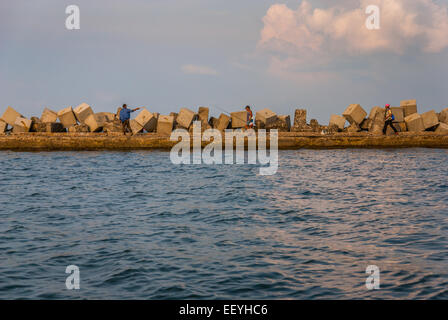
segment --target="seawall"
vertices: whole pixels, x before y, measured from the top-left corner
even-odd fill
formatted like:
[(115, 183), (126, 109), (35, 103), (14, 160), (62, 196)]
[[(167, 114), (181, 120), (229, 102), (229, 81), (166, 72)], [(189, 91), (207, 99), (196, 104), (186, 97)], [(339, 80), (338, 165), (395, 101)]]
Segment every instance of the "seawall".
[[(170, 149), (178, 142), (170, 140), (169, 136), (150, 133), (124, 136), (120, 134), (92, 133), (19, 133), (8, 135), (0, 135), (0, 150), (27, 151), (66, 151), (99, 150), (111, 150)], [(329, 135), (313, 133), (279, 132), (278, 137), (278, 149), (291, 150), (304, 148), (311, 149), (363, 148), (410, 148), (414, 147), (433, 148), (448, 148), (448, 135), (431, 132), (414, 133), (410, 132), (401, 133), (397, 136), (389, 136), (375, 135), (367, 132), (353, 133), (337, 133)], [(203, 147), (210, 142), (202, 142)], [(269, 147), (269, 134), (267, 140)]]

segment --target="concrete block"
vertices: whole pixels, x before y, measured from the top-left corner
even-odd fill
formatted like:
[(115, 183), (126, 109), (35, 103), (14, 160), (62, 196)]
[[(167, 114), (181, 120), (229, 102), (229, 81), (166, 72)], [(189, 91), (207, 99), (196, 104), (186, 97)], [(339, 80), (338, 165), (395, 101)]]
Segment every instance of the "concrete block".
[(151, 132), (155, 131), (157, 126), (157, 120), (153, 113), (149, 112), (146, 108), (143, 108), (139, 113), (135, 119), (146, 131)]
[(423, 120), (420, 114), (416, 113), (414, 113), (408, 116), (404, 119), (406, 123), (408, 131), (415, 132), (420, 132), (425, 130), (423, 122)]
[(265, 128), (268, 130), (276, 129), (280, 132), (289, 132), (291, 128), (291, 124), (290, 117), (289, 115), (278, 115), (280, 116), (276, 116), (276, 120), (273, 124), (272, 121), (267, 122), (270, 124), (266, 124)]
[(210, 117), (209, 121), (209, 125), (213, 128), (216, 128), (218, 121), (218, 119), (214, 117)]
[(120, 118), (120, 113), (122, 109), (122, 107), (118, 107), (117, 110), (116, 115), (115, 113), (115, 118), (119, 120)]
[(188, 129), (190, 126), (195, 116), (195, 113), (189, 109), (185, 108), (181, 108), (183, 109), (180, 109), (179, 113), (176, 119), (177, 124), (182, 127), (186, 129)]
[(346, 132), (353, 133), (353, 132), (357, 132), (361, 131), (361, 129), (358, 124), (357, 124), (353, 122), (353, 123), (349, 125), (346, 129)]
[(358, 125), (362, 122), (367, 115), (366, 111), (358, 104), (350, 104), (343, 113), (342, 115), (346, 118), (349, 123), (352, 124), (354, 123)]
[(334, 115), (331, 115), (329, 123), (329, 126), (334, 125), (335, 125), (341, 130), (343, 130), (345, 126), (346, 118), (342, 116), (332, 114)]
[[(277, 123), (277, 117), (276, 113), (267, 108), (261, 110), (256, 112), (255, 118), (257, 121), (261, 121), (264, 124), (266, 128), (269, 128)], [(246, 122), (247, 120), (247, 114), (245, 120)], [(278, 122), (281, 123), (281, 122), (282, 121)], [(233, 119), (232, 122), (233, 124)]]
[(174, 116), (160, 115), (158, 119), (157, 126), (157, 133), (160, 134), (166, 135), (170, 135), (173, 129), (174, 121)]
[(23, 116), (18, 112), (14, 109), (12, 107), (8, 106), (8, 107), (1, 117), (1, 120), (12, 126), (14, 126), (16, 119), (16, 118), (21, 117), (23, 118)]
[(25, 132), (29, 132), (31, 128), (32, 124), (32, 120), (21, 117), (17, 117), (14, 124), (13, 128), (13, 132), (16, 133)]
[(298, 128), (303, 127), (307, 125), (307, 119), (306, 121), (307, 115), (307, 111), (304, 109), (296, 109), (295, 111), (294, 118), (294, 122), (293, 127)]
[(217, 130), (222, 131), (228, 128), (230, 120), (230, 118), (229, 116), (225, 114), (221, 114), (218, 119), (217, 123), (215, 127)]
[(85, 123), (85, 121), (90, 115), (94, 114), (93, 110), (92, 109), (88, 104), (84, 103), (83, 103), (74, 108), (73, 111), (74, 113), (76, 118), (79, 123)]
[(6, 132), (8, 124), (4, 121), (0, 119), (0, 134), (4, 134)]
[(312, 129), (313, 132), (321, 132), (321, 127), (316, 119), (311, 119), (310, 121), (310, 125)]
[(370, 114), (369, 117), (372, 117), (369, 129), (369, 132), (374, 133), (382, 133), (383, 127), (384, 129), (385, 119), (385, 109), (380, 107), (374, 107), (371, 112), (371, 116)]
[(57, 112), (54, 111), (47, 108), (44, 108), (40, 120), (44, 123), (48, 123), (57, 122), (58, 118)]
[(46, 127), (46, 132), (54, 133), (55, 132), (66, 132), (66, 130), (61, 123), (57, 122), (53, 122), (49, 123), (45, 123)]
[(371, 110), (369, 116), (367, 117), (373, 121), (376, 116), (376, 114), (380, 111), (382, 111), (384, 115), (385, 109), (378, 106), (374, 106)]
[(109, 112), (100, 112), (98, 113), (97, 114), (97, 115), (101, 116), (106, 120), (104, 121), (110, 122), (114, 121), (116, 118), (116, 114)]
[(391, 110), (394, 117), (395, 118), (393, 122), (404, 122), (404, 111), (402, 107), (390, 107)]
[(123, 129), (121, 121), (117, 120), (113, 120), (115, 121), (108, 122), (103, 125), (103, 132), (108, 133), (122, 133), (123, 131)]
[(360, 125), (360, 129), (363, 130), (368, 131), (370, 127), (373, 120), (369, 118), (364, 119), (363, 121)]
[(132, 134), (136, 134), (139, 133), (143, 131), (143, 128), (135, 119), (131, 119), (130, 122), (130, 126)]
[(57, 113), (59, 120), (63, 125), (66, 128), (77, 124), (77, 121), (72, 109), (72, 107), (71, 106), (61, 110)]
[(443, 134), (448, 134), (448, 124), (441, 122), (437, 127), (435, 131), (436, 133)]
[(407, 130), (407, 126), (405, 122), (404, 121), (402, 122), (394, 123), (394, 125), (397, 129), (398, 130), (401, 132), (406, 132)]
[(67, 131), (70, 133), (83, 133), (90, 132), (89, 126), (86, 124), (77, 124), (72, 126), (71, 126), (67, 128)]
[(265, 123), (260, 120), (255, 120), (255, 129), (258, 130), (262, 129), (266, 129)]
[(231, 115), (231, 120), (232, 128), (243, 128), (246, 126), (247, 122), (247, 111), (239, 111), (237, 112), (232, 112)]
[(198, 117), (201, 122), (202, 127), (203, 126), (207, 124), (209, 119), (209, 108), (207, 107), (199, 107), (198, 112)]
[(417, 104), (416, 100), (402, 100), (400, 103), (400, 107), (402, 107), (404, 112), (404, 117), (406, 117), (412, 114), (418, 113), (417, 112)]
[(421, 114), (421, 115), (423, 122), (423, 123), (425, 130), (432, 128), (438, 125), (439, 122), (438, 117), (435, 111), (433, 110), (432, 110)]
[(439, 115), (439, 122), (441, 122), (447, 124), (448, 124), (448, 108), (446, 108), (442, 110)]
[(91, 133), (92, 132), (100, 132), (107, 121), (107, 117), (103, 114), (97, 113), (96, 114), (92, 114), (85, 119), (84, 124), (86, 124), (89, 128)]

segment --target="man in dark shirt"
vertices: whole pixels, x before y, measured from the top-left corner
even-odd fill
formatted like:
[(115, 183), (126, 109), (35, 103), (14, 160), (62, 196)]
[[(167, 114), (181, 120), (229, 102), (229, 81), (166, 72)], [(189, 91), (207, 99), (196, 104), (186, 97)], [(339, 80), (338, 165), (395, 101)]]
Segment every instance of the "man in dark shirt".
[(128, 109), (126, 104), (123, 104), (122, 110), (120, 112), (119, 117), (123, 127), (123, 132), (125, 136), (128, 129), (132, 134), (132, 131), (130, 125), (130, 117), (131, 113), (136, 111), (140, 109), (141, 108), (129, 109)]

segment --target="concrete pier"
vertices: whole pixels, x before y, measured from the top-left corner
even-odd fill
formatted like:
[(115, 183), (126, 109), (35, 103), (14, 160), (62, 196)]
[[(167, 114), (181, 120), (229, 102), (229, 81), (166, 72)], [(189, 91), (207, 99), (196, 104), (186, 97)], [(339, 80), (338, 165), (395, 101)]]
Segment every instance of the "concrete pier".
[[(44, 151), (119, 150), (160, 149), (168, 150), (178, 142), (170, 140), (169, 135), (162, 135), (155, 133), (144, 133), (124, 136), (120, 133), (58, 133), (30, 132), (5, 135), (0, 135), (0, 150), (27, 151)], [(435, 148), (448, 148), (448, 134), (433, 132), (407, 132), (401, 133), (397, 136), (393, 135), (387, 136), (372, 134), (367, 132), (345, 133), (337, 133), (325, 135), (317, 133), (283, 132), (278, 132), (278, 149), (291, 150), (304, 148), (311, 149), (363, 148), (410, 148), (414, 147)], [(269, 133), (266, 141), (269, 147)], [(210, 142), (202, 142), (203, 147)]]

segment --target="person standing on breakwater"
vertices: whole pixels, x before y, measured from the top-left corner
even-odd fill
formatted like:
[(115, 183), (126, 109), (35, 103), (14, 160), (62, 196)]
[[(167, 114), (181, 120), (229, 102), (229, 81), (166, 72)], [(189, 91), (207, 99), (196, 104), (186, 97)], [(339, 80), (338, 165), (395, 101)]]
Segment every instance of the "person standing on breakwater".
[(393, 125), (394, 116), (391, 110), (390, 109), (390, 105), (388, 104), (386, 104), (385, 109), (385, 124), (383, 130), (383, 134), (386, 134), (387, 128), (387, 126), (390, 126), (394, 131), (396, 135), (398, 134), (397, 130)]
[(119, 117), (122, 124), (123, 130), (125, 136), (128, 129), (132, 134), (132, 131), (130, 125), (130, 117), (131, 113), (136, 111), (140, 109), (139, 107), (134, 109), (128, 109), (126, 104), (123, 104), (122, 110), (120, 112)]
[(246, 124), (246, 129), (252, 129), (254, 126), (253, 112), (251, 110), (250, 106), (246, 106), (247, 117)]

